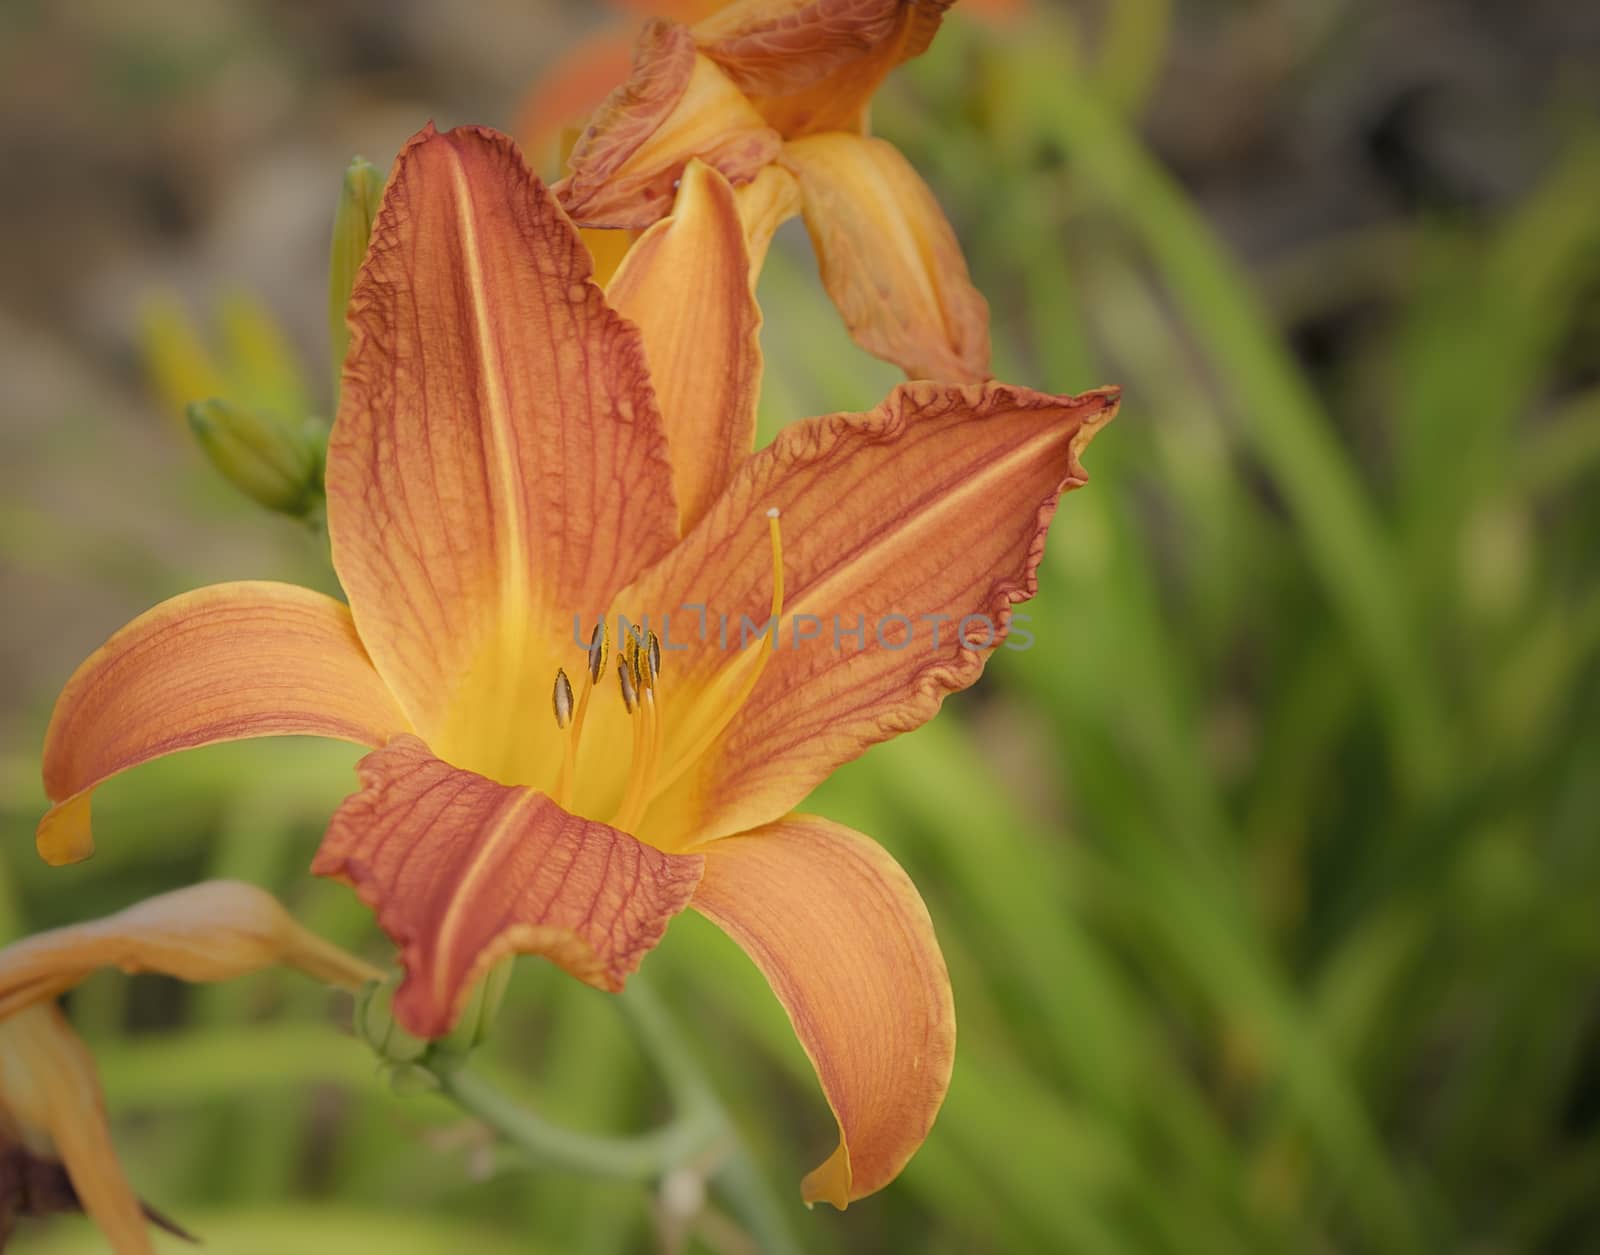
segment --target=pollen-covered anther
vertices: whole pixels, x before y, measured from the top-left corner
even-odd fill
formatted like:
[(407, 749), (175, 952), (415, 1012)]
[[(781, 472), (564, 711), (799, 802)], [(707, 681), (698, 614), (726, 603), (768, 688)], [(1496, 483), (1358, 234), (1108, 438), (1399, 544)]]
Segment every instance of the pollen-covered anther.
[(646, 657), (647, 647), (638, 625), (630, 625), (628, 630), (627, 655), (632, 672), (633, 683), (636, 693), (643, 693), (647, 687), (647, 666)]
[(656, 633), (650, 631), (648, 635), (646, 657), (647, 665), (646, 669), (650, 680), (650, 686), (653, 690), (657, 685), (661, 669), (662, 655), (660, 640)]

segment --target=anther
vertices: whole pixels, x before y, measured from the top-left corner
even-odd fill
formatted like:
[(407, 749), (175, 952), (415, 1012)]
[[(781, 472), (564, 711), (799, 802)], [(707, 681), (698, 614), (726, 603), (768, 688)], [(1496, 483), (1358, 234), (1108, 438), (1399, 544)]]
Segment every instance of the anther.
[(588, 648), (588, 669), (591, 682), (598, 683), (603, 673), (609, 650), (609, 633), (606, 621), (603, 616), (594, 628)]
[(618, 653), (617, 668), (622, 696), (627, 711), (631, 715), (636, 708), (638, 697), (638, 687), (634, 678), (634, 667), (624, 654)]
[(629, 636), (628, 659), (632, 670), (635, 692), (645, 689), (646, 669), (645, 655), (646, 649), (644, 640), (637, 625), (630, 625)]
[(558, 728), (565, 730), (571, 722), (575, 706), (572, 686), (563, 668), (558, 668), (553, 688), (553, 708)]
[(651, 630), (648, 635), (647, 650), (648, 671), (653, 688), (661, 670), (661, 646), (659, 637)]

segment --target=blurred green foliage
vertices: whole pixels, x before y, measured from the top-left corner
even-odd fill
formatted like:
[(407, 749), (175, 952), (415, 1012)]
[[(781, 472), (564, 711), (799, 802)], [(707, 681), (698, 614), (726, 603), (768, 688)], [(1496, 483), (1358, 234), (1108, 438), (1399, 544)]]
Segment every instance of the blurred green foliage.
[[(779, 1008), (737, 948), (695, 916), (681, 918), (643, 969), (705, 1065), (802, 1250), (993, 1252), (1575, 1251), (1600, 1249), (1600, 608), (1600, 342), (1600, 133), (1568, 127), (1544, 173), (1504, 210), (1473, 216), (1426, 212), (1248, 271), (1140, 136), (1138, 110), (1167, 50), (1166, 4), (1121, 5), (1092, 51), (1046, 14), (1007, 36), (952, 23), (881, 104), (875, 125), (904, 148), (949, 206), (995, 314), (998, 375), (1055, 390), (1123, 383), (1124, 414), (1089, 450), (1090, 486), (1063, 502), (1030, 613), (1034, 649), (997, 654), (985, 682), (925, 729), (877, 749), (827, 783), (809, 806), (880, 838), (927, 897), (953, 972), (961, 1034), (954, 1086), (934, 1133), (897, 1186), (841, 1215), (799, 1207), (796, 1181), (832, 1147), (831, 1120)], [(72, 1016), (98, 1049), (126, 1158), (140, 1190), (224, 1252), (650, 1250), (650, 1197), (637, 1187), (521, 1168), (435, 1098), (390, 1095), (365, 1049), (329, 1027), (349, 1014), (301, 979), (273, 974), (201, 991), (102, 975), (72, 999)], [(33, 755), (53, 688), (42, 676), (3, 766), (9, 852), (0, 868), (0, 934), (76, 920), (203, 875), (236, 875), (277, 889), (312, 928), (376, 956), (384, 952), (365, 909), (304, 870), (356, 752), (307, 743), (231, 746), (148, 767), (103, 789), (96, 860), (56, 872), (33, 863), (27, 837), (42, 805)], [(489, 1067), (549, 1117), (600, 1131), (648, 1128), (665, 1100), (606, 998), (527, 960), (515, 977)], [(763, 429), (827, 408), (865, 409), (895, 377), (848, 346), (801, 245), (775, 251), (762, 284), (768, 363)], [(1357, 291), (1377, 307), (1329, 367), (1308, 368), (1285, 331)], [(21, 1235), (33, 1255), (96, 1248), (86, 1227), (65, 1222)]]

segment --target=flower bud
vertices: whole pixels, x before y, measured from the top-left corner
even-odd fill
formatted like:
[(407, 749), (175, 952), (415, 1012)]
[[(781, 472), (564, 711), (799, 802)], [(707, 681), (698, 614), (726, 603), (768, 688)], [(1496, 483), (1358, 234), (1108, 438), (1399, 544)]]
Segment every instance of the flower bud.
[(365, 256), (372, 227), (381, 199), (383, 180), (378, 171), (362, 157), (355, 157), (346, 170), (334, 220), (329, 269), (329, 314), (333, 365), (336, 375), (341, 371), (349, 340), (349, 333), (345, 320), (346, 308), (358, 270)]
[(160, 293), (148, 299), (139, 311), (140, 353), (144, 369), (155, 396), (176, 419), (196, 397), (216, 395), (229, 391), (225, 371), (204, 343), (199, 332), (177, 298), (169, 293)]
[(434, 1042), (429, 1057), (431, 1063), (447, 1066), (461, 1062), (488, 1037), (497, 1019), (513, 966), (513, 960), (507, 959), (496, 964), (474, 988), (455, 1026), (448, 1034)]
[(403, 974), (396, 971), (380, 982), (375, 981), (365, 985), (357, 996), (354, 1021), (357, 1032), (382, 1059), (400, 1069), (407, 1069), (429, 1051), (429, 1041), (414, 1036), (398, 1025), (393, 1016), (393, 999)]
[(218, 399), (192, 403), (187, 410), (189, 425), (212, 464), (240, 490), (266, 508), (300, 518), (310, 512), (322, 493), (321, 478), (325, 435), (313, 420), (288, 421), (267, 413), (250, 411)]

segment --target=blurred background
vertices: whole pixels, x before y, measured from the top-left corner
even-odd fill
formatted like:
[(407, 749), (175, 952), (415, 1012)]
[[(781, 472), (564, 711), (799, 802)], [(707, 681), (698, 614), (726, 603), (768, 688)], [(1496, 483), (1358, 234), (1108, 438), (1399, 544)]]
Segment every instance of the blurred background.
[[(1140, 0), (991, 3), (955, 7), (929, 55), (895, 74), (874, 118), (936, 188), (992, 306), (998, 375), (1057, 391), (1121, 382), (1124, 412), (1087, 455), (1092, 484), (1063, 504), (1030, 612), (1033, 650), (998, 653), (984, 681), (923, 730), (876, 749), (824, 786), (810, 807), (880, 838), (926, 896), (951, 966), (962, 1029), (954, 1086), (933, 1135), (897, 1185), (841, 1214), (799, 1206), (797, 1179), (833, 1147), (832, 1121), (780, 1010), (743, 954), (697, 917), (683, 916), (644, 967), (731, 1111), (769, 1217), (762, 1246), (813, 1252), (1600, 1252), (1600, 128), (1600, 7), (1549, 0)], [(256, 743), (197, 752), (129, 773), (97, 795), (98, 857), (52, 872), (34, 858), (39, 746), (53, 697), (75, 664), (129, 617), (166, 596), (221, 578), (279, 578), (331, 589), (321, 538), (243, 498), (204, 463), (161, 376), (192, 322), (236, 385), (325, 416), (330, 392), (325, 287), (329, 225), (344, 164), (358, 152), (382, 168), (425, 119), (515, 126), (527, 91), (588, 34), (638, 17), (534, 0), (230, 3), (0, 2), (0, 677), (0, 940), (107, 911), (206, 875), (235, 875), (275, 889), (311, 927), (381, 960), (387, 952), (364, 907), (305, 869), (359, 751), (311, 742)], [(69, 1011), (100, 1057), (119, 1142), (140, 1192), (224, 1253), (662, 1250), (651, 1190), (522, 1166), (436, 1097), (392, 1094), (340, 1005), (299, 977), (268, 974), (214, 989), (103, 974), (74, 995)], [(524, 959), (484, 1067), (547, 1116), (592, 1130), (642, 1130), (665, 1114), (663, 1089), (606, 997)], [(764, 433), (813, 412), (869, 407), (897, 378), (845, 338), (797, 223), (785, 230), (764, 274)], [(100, 1249), (85, 1222), (24, 1222), (14, 1248), (35, 1255)], [(753, 1250), (734, 1205), (717, 1197), (687, 1250)]]

